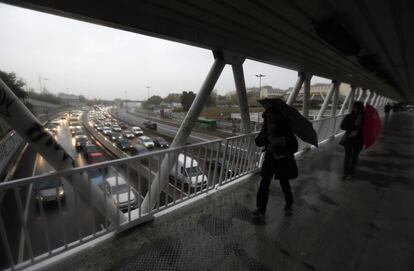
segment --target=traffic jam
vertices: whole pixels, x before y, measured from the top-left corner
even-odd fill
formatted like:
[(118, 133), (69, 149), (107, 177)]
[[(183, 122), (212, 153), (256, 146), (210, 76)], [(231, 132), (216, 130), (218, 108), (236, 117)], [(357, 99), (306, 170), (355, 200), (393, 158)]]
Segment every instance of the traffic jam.
[[(153, 151), (169, 148), (170, 144), (166, 139), (156, 133), (157, 123), (146, 121), (142, 123), (142, 128), (138, 126), (132, 126), (115, 118), (108, 112), (108, 108), (95, 106), (87, 109), (67, 112), (59, 116), (44, 126), (62, 145), (62, 140), (66, 140), (65, 137), (57, 137), (59, 128), (63, 120), (69, 129), (73, 151), (71, 155), (77, 157), (79, 166), (95, 164), (118, 158), (143, 154)], [(152, 165), (142, 162), (146, 159), (139, 160), (141, 164), (130, 171), (128, 176), (126, 168), (121, 166), (115, 167), (109, 166), (104, 169), (97, 169), (88, 172), (90, 182), (100, 187), (114, 202), (123, 211), (136, 208), (148, 189), (150, 183), (157, 173), (157, 165), (160, 155), (149, 158), (153, 161)], [(196, 159), (194, 154), (180, 152), (174, 165), (169, 174), (169, 188), (166, 197), (169, 202), (180, 196), (181, 197), (205, 188), (208, 182), (207, 168), (217, 166), (219, 171), (222, 165), (214, 160), (208, 161)], [(59, 200), (65, 201), (65, 182), (59, 181), (49, 181), (49, 183), (40, 183), (36, 190), (38, 195), (36, 198), (44, 203)], [(107, 148), (103, 141), (125, 155), (122, 156), (116, 155)], [(136, 184), (135, 180), (142, 178), (142, 184)], [(91, 133), (91, 129), (86, 129), (87, 124), (95, 130)]]

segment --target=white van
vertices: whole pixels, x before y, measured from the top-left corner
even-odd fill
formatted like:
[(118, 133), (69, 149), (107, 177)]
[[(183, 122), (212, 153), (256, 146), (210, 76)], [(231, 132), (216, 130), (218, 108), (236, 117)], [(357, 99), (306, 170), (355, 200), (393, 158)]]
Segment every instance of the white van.
[(188, 184), (192, 188), (201, 188), (207, 185), (208, 181), (207, 177), (202, 171), (197, 160), (189, 156), (185, 156), (184, 154), (180, 153), (178, 157), (178, 165), (174, 164), (173, 168), (172, 168), (170, 173), (170, 177), (174, 179), (176, 177), (178, 181)]

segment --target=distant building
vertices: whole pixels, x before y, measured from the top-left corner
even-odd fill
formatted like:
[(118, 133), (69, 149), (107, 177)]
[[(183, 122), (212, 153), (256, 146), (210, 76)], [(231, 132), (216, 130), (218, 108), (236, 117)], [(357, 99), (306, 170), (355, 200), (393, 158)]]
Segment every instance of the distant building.
[[(318, 101), (323, 102), (324, 99), (328, 93), (330, 88), (331, 88), (331, 84), (321, 83), (316, 83), (316, 84), (310, 86), (310, 100), (313, 101)], [(343, 83), (341, 83), (339, 87), (339, 97), (340, 101), (349, 93), (350, 89), (350, 85)], [(297, 98), (297, 101), (302, 101), (303, 99), (303, 92), (304, 90), (303, 85), (302, 87)], [(285, 96), (286, 100), (287, 98), (290, 94), (294, 88), (290, 87), (286, 92)]]
[(75, 95), (62, 93), (59, 93), (58, 97), (61, 99), (62, 103), (66, 104), (75, 105), (79, 105), (80, 103), (79, 97)]
[(281, 89), (269, 87), (263, 87), (260, 92), (260, 97), (261, 99), (268, 98), (282, 98), (285, 94), (286, 91)]

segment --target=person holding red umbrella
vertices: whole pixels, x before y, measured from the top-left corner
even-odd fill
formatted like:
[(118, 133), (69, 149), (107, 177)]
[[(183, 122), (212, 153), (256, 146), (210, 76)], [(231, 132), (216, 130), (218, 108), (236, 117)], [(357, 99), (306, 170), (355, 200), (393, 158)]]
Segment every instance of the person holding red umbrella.
[(362, 102), (358, 101), (353, 104), (352, 112), (345, 117), (340, 126), (342, 130), (345, 130), (345, 136), (341, 139), (340, 144), (344, 146), (345, 152), (344, 164), (343, 177), (344, 181), (349, 175), (353, 180), (356, 166), (358, 162), (359, 156), (364, 144), (364, 106)]

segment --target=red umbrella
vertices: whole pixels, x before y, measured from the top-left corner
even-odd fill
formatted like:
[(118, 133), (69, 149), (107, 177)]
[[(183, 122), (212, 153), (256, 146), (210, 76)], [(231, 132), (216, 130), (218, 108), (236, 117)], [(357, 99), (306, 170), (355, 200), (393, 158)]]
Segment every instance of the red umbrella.
[(378, 112), (375, 108), (368, 104), (365, 106), (364, 115), (364, 122), (363, 133), (365, 149), (369, 147), (375, 143), (381, 131), (382, 127), (381, 121)]

